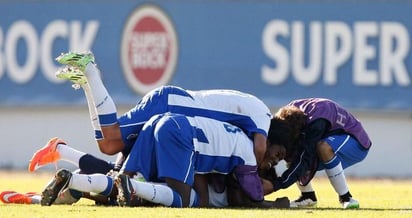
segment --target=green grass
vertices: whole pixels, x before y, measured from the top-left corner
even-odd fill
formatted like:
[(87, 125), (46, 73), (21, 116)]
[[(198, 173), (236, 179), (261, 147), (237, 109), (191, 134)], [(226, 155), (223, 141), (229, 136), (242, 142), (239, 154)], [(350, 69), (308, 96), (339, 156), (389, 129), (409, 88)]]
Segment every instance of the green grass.
[[(353, 210), (341, 210), (338, 202), (337, 197), (328, 180), (322, 177), (315, 177), (313, 184), (318, 196), (318, 207), (313, 209), (196, 209), (177, 209), (161, 207), (151, 208), (130, 208), (94, 206), (94, 202), (86, 199), (81, 199), (78, 203), (68, 206), (58, 205), (54, 205), (50, 207), (42, 207), (38, 205), (20, 205), (4, 204), (0, 203), (0, 217), (97, 217), (101, 218), (106, 217), (215, 217), (223, 218), (236, 217), (263, 217), (267, 218), (284, 217), (325, 217), (329, 218), (334, 217), (374, 217), (412, 217), (412, 180), (368, 179), (348, 179), (348, 183), (351, 191), (355, 198), (360, 201), (361, 209)], [(52, 176), (50, 173), (37, 173), (31, 174), (24, 172), (0, 172), (0, 191), (13, 190), (21, 192), (36, 191), (40, 192)], [(275, 199), (276, 197), (287, 196), (293, 199), (299, 195), (299, 191), (293, 186), (286, 190), (282, 190), (266, 197), (269, 199)]]

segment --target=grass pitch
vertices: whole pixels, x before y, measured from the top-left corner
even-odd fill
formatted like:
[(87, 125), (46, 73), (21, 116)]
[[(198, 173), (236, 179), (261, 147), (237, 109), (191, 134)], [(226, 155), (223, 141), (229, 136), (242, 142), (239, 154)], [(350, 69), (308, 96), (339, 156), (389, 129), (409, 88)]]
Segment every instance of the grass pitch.
[[(150, 208), (132, 208), (110, 207), (95, 206), (93, 201), (82, 199), (78, 203), (69, 206), (63, 205), (53, 205), (49, 207), (43, 207), (39, 205), (22, 205), (4, 204), (0, 203), (0, 217), (79, 217), (83, 218), (92, 217), (180, 217), (245, 217), (249, 218), (260, 217), (266, 218), (277, 217), (294, 217), (298, 218), (307, 217), (325, 217), (329, 218), (334, 217), (374, 217), (412, 217), (412, 180), (370, 179), (360, 179), (348, 178), (348, 183), (352, 194), (360, 203), (361, 208), (354, 210), (344, 210), (340, 208), (337, 196), (328, 180), (321, 176), (313, 179), (313, 185), (317, 193), (318, 200), (318, 204), (317, 208), (309, 209), (245, 209), (241, 208), (237, 209), (178, 209), (162, 207)], [(0, 174), (0, 191), (11, 190), (22, 192), (36, 191), (41, 192), (46, 183), (52, 178), (53, 174), (49, 173), (41, 173), (15, 172), (2, 171)], [(282, 190), (266, 197), (268, 199), (275, 199), (276, 197), (287, 196), (292, 199), (298, 197), (299, 193), (298, 189), (293, 186), (286, 190)]]

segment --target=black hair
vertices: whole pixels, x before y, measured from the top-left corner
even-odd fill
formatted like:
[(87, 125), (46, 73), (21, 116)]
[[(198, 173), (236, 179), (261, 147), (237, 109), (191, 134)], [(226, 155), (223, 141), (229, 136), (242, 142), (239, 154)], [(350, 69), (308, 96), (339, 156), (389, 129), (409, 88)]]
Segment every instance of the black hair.
[[(283, 131), (284, 137), (289, 139), (282, 139), (288, 142), (283, 142), (287, 151), (287, 154), (284, 160), (293, 159), (296, 154), (297, 154), (298, 150), (302, 149), (303, 144), (302, 143), (305, 137), (304, 130), (306, 126), (307, 115), (302, 111), (298, 108), (292, 105), (288, 105), (279, 109), (272, 120), (273, 124), (271, 122), (271, 130), (272, 128), (276, 131)], [(287, 127), (276, 127), (279, 125), (279, 121), (285, 122)]]
[(273, 118), (272, 118), (268, 134), (268, 139), (271, 145), (272, 144), (276, 144), (280, 145), (285, 146), (286, 150), (290, 146), (293, 140), (293, 135), (292, 128), (288, 124), (287, 122), (276, 117), (275, 117)]

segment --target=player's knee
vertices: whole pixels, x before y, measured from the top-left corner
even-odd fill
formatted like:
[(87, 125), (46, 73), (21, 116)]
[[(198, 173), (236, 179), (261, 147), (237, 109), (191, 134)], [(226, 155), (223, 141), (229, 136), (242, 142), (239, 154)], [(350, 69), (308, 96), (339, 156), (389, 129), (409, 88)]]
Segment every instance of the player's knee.
[(109, 155), (114, 155), (123, 150), (121, 149), (123, 148), (118, 148), (120, 147), (115, 145), (117, 144), (108, 143), (107, 140), (99, 140), (98, 142), (99, 150), (103, 153)]
[(324, 141), (320, 141), (316, 146), (317, 152), (320, 159), (324, 162), (328, 161), (333, 158), (334, 154), (332, 147), (326, 142)]

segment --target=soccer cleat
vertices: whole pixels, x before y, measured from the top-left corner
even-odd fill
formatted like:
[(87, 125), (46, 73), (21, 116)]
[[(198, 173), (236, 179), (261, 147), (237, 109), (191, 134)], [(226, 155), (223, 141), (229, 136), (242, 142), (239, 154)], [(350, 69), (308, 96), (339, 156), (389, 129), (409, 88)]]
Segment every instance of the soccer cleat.
[(346, 209), (356, 209), (360, 207), (359, 204), (360, 203), (356, 200), (352, 198), (350, 198), (349, 201), (341, 202), (343, 208)]
[(35, 152), (29, 164), (28, 168), (29, 172), (32, 172), (45, 165), (51, 163), (55, 163), (60, 159), (60, 155), (58, 151), (57, 150), (57, 145), (62, 144), (66, 144), (62, 139), (55, 137), (51, 139), (50, 139), (46, 145), (42, 148)]
[(290, 208), (301, 208), (316, 207), (317, 203), (317, 199), (315, 193), (316, 192), (302, 192), (302, 194), (299, 198), (295, 200), (290, 202)]
[(317, 203), (316, 201), (312, 201), (314, 200), (307, 198), (309, 199), (298, 199), (294, 201), (291, 201), (290, 204), (290, 208), (301, 208), (316, 207)]
[(56, 172), (54, 179), (49, 183), (43, 191), (42, 193), (41, 200), (40, 202), (42, 206), (49, 206), (54, 203), (54, 202), (59, 195), (60, 193), (64, 192), (67, 187), (68, 187), (72, 174), (69, 170), (65, 169), (60, 169), (60, 170)]
[(62, 79), (69, 80), (74, 83), (72, 86), (73, 88), (77, 90), (78, 89), (83, 85), (87, 83), (87, 79), (84, 74), (84, 73), (79, 70), (78, 68), (69, 66), (67, 66), (65, 67), (60, 69), (55, 73), (56, 77)]
[(36, 193), (28, 193), (24, 194), (18, 193), (14, 191), (5, 191), (0, 193), (0, 201), (1, 201), (6, 204), (32, 204), (32, 199), (30, 198), (34, 195), (36, 195)]
[(133, 199), (135, 196), (135, 192), (131, 183), (128, 175), (122, 174), (121, 174), (116, 177), (115, 182), (116, 186), (118, 190), (117, 201), (120, 206), (132, 206), (133, 204), (134, 199)]
[(86, 67), (89, 63), (94, 63), (95, 59), (93, 54), (91, 52), (85, 53), (81, 53), (70, 52), (66, 53), (63, 53), (59, 56), (56, 59), (56, 61), (60, 63), (65, 65), (69, 65), (77, 68), (81, 70), (80, 71), (84, 72)]

